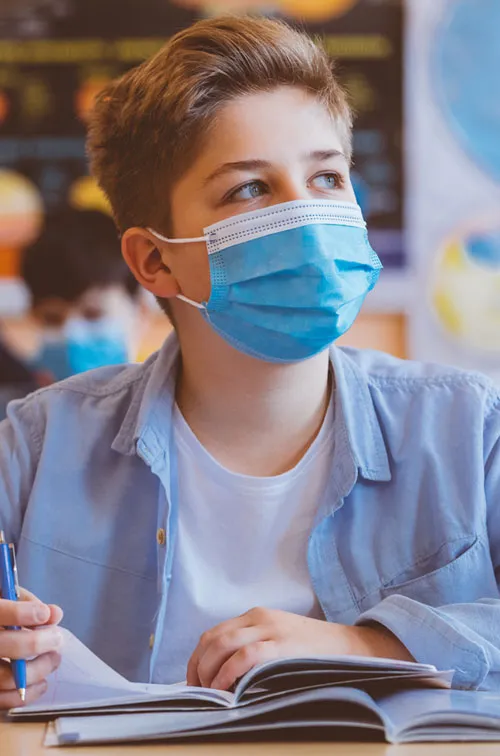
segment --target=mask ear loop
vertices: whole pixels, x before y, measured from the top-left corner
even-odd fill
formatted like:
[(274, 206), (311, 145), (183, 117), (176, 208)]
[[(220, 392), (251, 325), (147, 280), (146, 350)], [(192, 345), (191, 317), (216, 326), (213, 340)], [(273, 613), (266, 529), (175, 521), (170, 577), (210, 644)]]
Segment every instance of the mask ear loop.
[(152, 229), (153, 228), (148, 227), (145, 229), (150, 232), (154, 236), (160, 240), (169, 243), (175, 243), (179, 244), (195, 242), (199, 242), (206, 241), (208, 237), (206, 236), (187, 238), (169, 238), (162, 235)]
[(181, 294), (177, 294), (176, 297), (177, 298), (195, 307), (200, 310), (206, 311), (206, 305), (192, 300)]
[[(205, 236), (189, 238), (169, 238), (162, 235), (155, 231), (151, 227), (146, 227), (148, 231), (159, 240), (169, 243), (179, 244), (195, 242), (201, 242), (206, 241), (208, 237)], [(179, 294), (175, 297), (195, 307), (200, 310), (204, 311), (209, 319), (208, 312), (205, 304), (197, 302), (181, 294)]]

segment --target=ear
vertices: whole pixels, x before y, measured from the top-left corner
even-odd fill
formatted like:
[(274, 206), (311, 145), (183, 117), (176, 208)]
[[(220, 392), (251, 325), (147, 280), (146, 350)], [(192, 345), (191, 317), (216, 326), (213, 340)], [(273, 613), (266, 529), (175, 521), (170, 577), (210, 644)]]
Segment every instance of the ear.
[(139, 283), (157, 297), (166, 298), (173, 298), (180, 292), (180, 288), (172, 272), (163, 262), (159, 247), (163, 243), (157, 240), (148, 230), (138, 227), (134, 227), (126, 230), (122, 237), (122, 254), (131, 271)]

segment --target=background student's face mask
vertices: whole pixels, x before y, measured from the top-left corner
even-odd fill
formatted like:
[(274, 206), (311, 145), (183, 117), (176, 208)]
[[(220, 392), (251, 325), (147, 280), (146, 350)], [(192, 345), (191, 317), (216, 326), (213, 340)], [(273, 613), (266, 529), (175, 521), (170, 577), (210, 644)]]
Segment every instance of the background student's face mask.
[(103, 366), (121, 364), (128, 361), (128, 347), (126, 335), (121, 324), (112, 318), (103, 318), (96, 321), (91, 321), (75, 317), (69, 319), (61, 329), (44, 329), (40, 350), (34, 360), (35, 369), (49, 372), (57, 380), (62, 380), (72, 375)]
[(234, 216), (204, 229), (204, 236), (193, 239), (169, 239), (149, 229), (159, 239), (173, 243), (205, 241), (209, 255), (211, 286), (209, 302), (198, 303), (178, 294), (179, 298), (198, 308), (214, 330), (239, 351), (266, 361), (289, 363), (309, 358), (325, 349), (352, 325), (367, 294), (376, 283), (382, 266), (378, 257), (369, 244), (365, 224), (359, 207), (356, 203), (307, 200), (289, 202)]

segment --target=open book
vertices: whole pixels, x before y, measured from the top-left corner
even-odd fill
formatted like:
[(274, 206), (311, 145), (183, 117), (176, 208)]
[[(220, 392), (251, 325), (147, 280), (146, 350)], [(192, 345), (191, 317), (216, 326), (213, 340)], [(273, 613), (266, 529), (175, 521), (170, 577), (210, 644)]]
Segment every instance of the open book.
[(348, 685), (367, 691), (387, 692), (418, 686), (450, 688), (452, 672), (438, 672), (434, 666), (384, 659), (349, 656), (323, 657), (303, 659), (291, 658), (268, 662), (254, 668), (240, 679), (233, 692), (189, 686), (182, 683), (169, 685), (130, 682), (109, 667), (67, 630), (63, 630), (64, 640), (61, 665), (48, 679), (48, 688), (41, 698), (31, 704), (9, 710), (11, 719), (54, 718), (59, 714), (124, 713), (160, 711), (225, 711), (257, 704), (270, 710), (276, 700), (282, 705), (289, 701), (294, 708), (303, 695), (305, 701), (321, 700), (325, 690)]
[(100, 660), (68, 631), (64, 631), (65, 641), (61, 666), (50, 678), (47, 692), (35, 703), (9, 711), (12, 719), (39, 718), (56, 719), (47, 735), (46, 745), (70, 745), (74, 744), (226, 737), (245, 737), (252, 733), (269, 738), (273, 732), (283, 739), (306, 728), (308, 737), (384, 737), (390, 742), (466, 740), (500, 740), (500, 693), (460, 691), (450, 690), (452, 671), (440, 672), (432, 666), (384, 659), (347, 656), (282, 659), (262, 664), (246, 674), (231, 692), (192, 687), (183, 684), (165, 685), (129, 682)]

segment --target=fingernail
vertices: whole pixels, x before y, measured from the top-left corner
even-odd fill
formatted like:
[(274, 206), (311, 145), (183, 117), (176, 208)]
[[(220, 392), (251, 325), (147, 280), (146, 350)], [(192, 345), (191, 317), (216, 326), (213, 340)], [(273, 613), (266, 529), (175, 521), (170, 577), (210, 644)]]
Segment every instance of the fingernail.
[(41, 604), (36, 607), (34, 611), (35, 621), (42, 623), (47, 621), (50, 617), (50, 609), (45, 605)]

